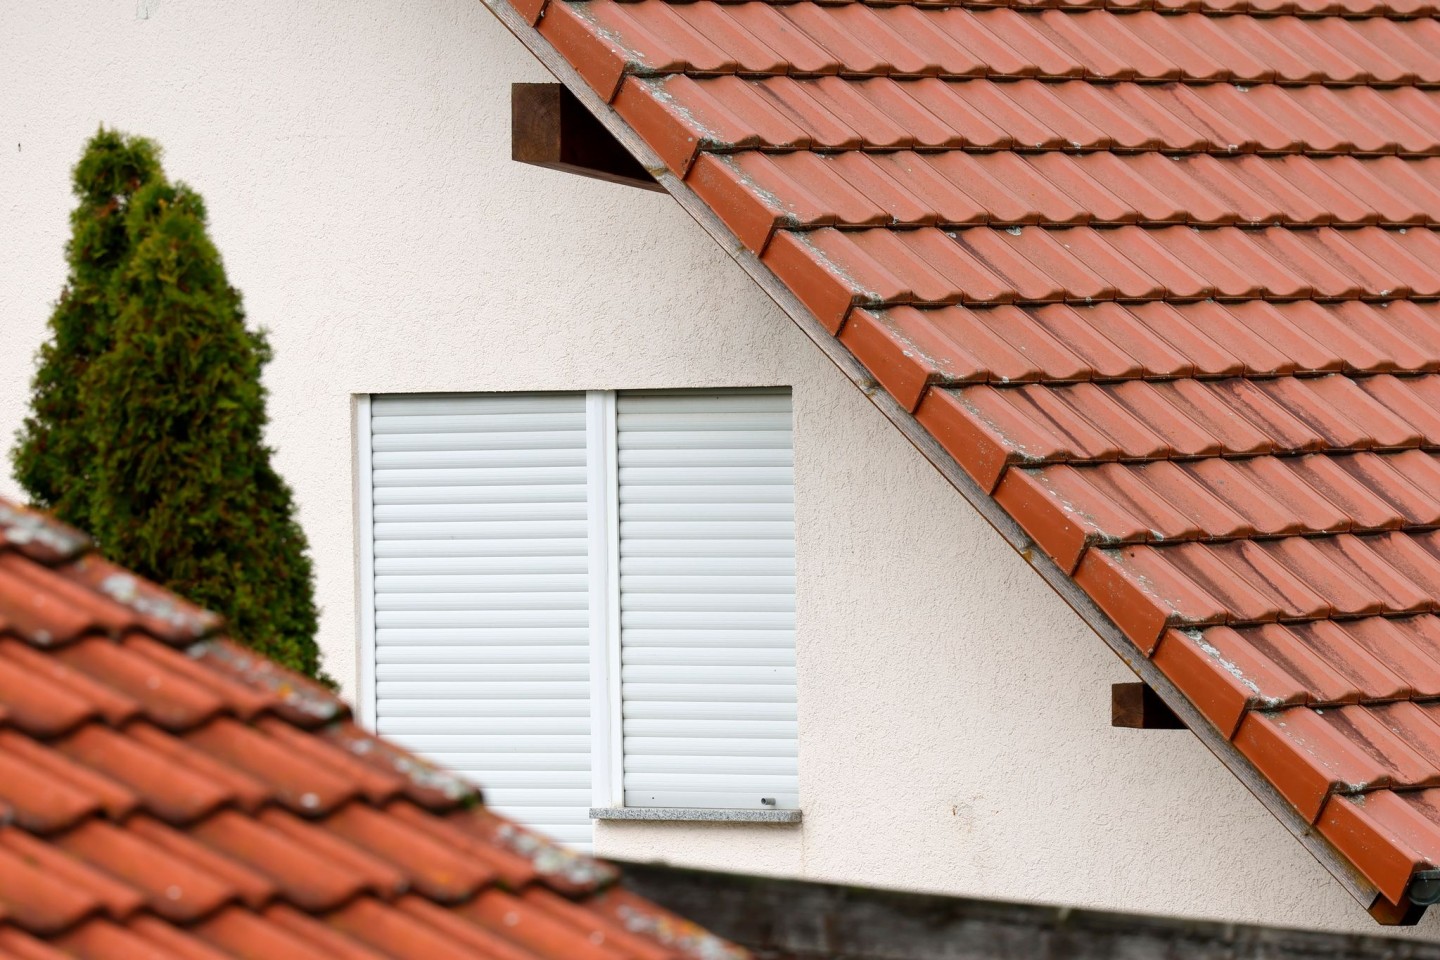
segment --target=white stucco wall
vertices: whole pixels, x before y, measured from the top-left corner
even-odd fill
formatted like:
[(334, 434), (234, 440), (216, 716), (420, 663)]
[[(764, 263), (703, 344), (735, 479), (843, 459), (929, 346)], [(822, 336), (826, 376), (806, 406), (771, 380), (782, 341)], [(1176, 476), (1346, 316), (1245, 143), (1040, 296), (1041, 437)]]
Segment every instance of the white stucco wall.
[(100, 122), (160, 140), (170, 173), (202, 191), (233, 282), (244, 291), (250, 317), (270, 328), (277, 357), (267, 374), (279, 468), (295, 488), (317, 563), (326, 667), (353, 692), (356, 666), (351, 395), (368, 392), (622, 388), (792, 384), (796, 409), (802, 828), (602, 823), (597, 844), (603, 854), (820, 879), (1126, 910), (1379, 932), (1356, 904), (1187, 732), (1114, 731), (1108, 724), (1108, 684), (1131, 677), (1076, 617), (667, 197), (516, 165), (508, 160), (508, 84), (549, 78), (476, 0), (397, 4), (370, 0), (75, 0), (0, 5), (0, 437), (7, 439), (22, 419), (33, 358), (62, 280), (70, 164)]

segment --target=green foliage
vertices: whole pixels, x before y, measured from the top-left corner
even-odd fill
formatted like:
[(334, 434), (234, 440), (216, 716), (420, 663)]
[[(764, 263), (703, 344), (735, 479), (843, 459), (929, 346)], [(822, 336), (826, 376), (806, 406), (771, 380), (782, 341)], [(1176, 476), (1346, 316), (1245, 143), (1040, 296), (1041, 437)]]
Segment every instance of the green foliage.
[(32, 390), (32, 413), (25, 421), (13, 454), (16, 477), (36, 503), (74, 525), (88, 528), (93, 450), (83, 425), (80, 386), (91, 363), (110, 347), (116, 307), (110, 295), (113, 283), (130, 250), (125, 219), (131, 197), (146, 184), (163, 177), (156, 148), (150, 141), (101, 130), (90, 142), (73, 175), (73, 191), (79, 202), (71, 216), (72, 236), (66, 248), (70, 275), (50, 320), (51, 338), (42, 348)]
[[(72, 510), (71, 519), (90, 531), (110, 558), (225, 616), (235, 636), (281, 663), (312, 676), (319, 672), (312, 568), (289, 488), (274, 470), (263, 438), (266, 394), (259, 376), (271, 353), (264, 334), (247, 329), (239, 293), (228, 283), (219, 254), (209, 237), (203, 200), (183, 184), (169, 185), (155, 164), (147, 180), (132, 190), (123, 206), (123, 233), (112, 240), (119, 259), (111, 264), (95, 313), (105, 315), (89, 333), (70, 420), (49, 420), (38, 404), (15, 456), (19, 464), (43, 424), (49, 438), (63, 431), (77, 439), (64, 452), (84, 459), (61, 460), (54, 442), (45, 449), (47, 488), (20, 477), (37, 501), (58, 490)], [(115, 182), (87, 181), (88, 195), (79, 184), (93, 151), (112, 135), (101, 132), (76, 171), (82, 205)], [(74, 361), (62, 351), (59, 323), (52, 322), (56, 338), (41, 359), (67, 371)], [(119, 140), (154, 161), (155, 148), (143, 140)]]

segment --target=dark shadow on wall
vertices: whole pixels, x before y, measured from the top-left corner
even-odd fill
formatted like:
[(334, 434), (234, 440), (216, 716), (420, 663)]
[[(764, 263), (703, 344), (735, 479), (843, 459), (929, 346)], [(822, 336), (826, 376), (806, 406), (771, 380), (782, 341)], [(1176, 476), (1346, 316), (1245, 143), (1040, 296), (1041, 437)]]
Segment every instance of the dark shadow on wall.
[(1440, 960), (1440, 945), (1374, 936), (1350, 935), (1030, 905), (688, 870), (643, 863), (622, 863), (627, 887), (726, 938), (750, 947), (761, 960), (1108, 960), (1398, 960)]

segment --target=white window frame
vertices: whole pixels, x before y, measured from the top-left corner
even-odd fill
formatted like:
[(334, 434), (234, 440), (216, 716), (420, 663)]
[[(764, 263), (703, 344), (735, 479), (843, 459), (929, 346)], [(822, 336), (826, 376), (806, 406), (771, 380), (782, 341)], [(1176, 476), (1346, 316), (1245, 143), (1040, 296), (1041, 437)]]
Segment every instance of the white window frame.
[[(590, 390), (585, 393), (587, 445), (587, 502), (590, 584), (590, 647), (592, 820), (618, 820), (800, 823), (803, 816), (800, 809), (626, 807), (624, 800), (624, 771), (619, 564), (619, 514), (617, 390)], [(371, 394), (356, 394), (352, 406), (355, 470), (358, 669), (357, 722), (372, 733), (377, 725), (374, 514)]]
[(353, 429), (356, 471), (355, 475), (357, 591), (357, 634), (359, 648), (357, 652), (358, 722), (364, 729), (374, 732), (377, 724), (375, 594), (374, 499), (371, 411), (372, 397), (368, 394), (356, 395), (353, 407)]
[(587, 443), (590, 597), (591, 757), (592, 803), (595, 808), (623, 807), (623, 724), (620, 679), (621, 648), (620, 631), (617, 434), (616, 391), (586, 391)]

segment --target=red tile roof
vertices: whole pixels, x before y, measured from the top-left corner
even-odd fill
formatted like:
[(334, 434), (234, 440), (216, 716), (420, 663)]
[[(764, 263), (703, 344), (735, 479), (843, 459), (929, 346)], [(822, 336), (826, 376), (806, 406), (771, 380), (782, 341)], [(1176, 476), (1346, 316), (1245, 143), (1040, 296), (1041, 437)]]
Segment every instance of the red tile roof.
[(344, 704), (327, 691), (219, 636), (217, 618), (97, 557), (86, 538), (48, 518), (0, 500), (0, 960), (46, 960), (74, 955), (91, 960), (379, 960), (743, 960), (749, 954), (617, 887), (615, 868), (552, 843), (485, 809), (471, 784), (357, 728)]
[(684, 202), (703, 201), (738, 239), (737, 259), (758, 258), (1068, 575), (1172, 684), (1217, 728), (1222, 759), (1263, 776), (1291, 805), (1290, 827), (1326, 852), (1332, 868), (1384, 920), (1417, 915), (1406, 897), (1414, 872), (1440, 867), (1440, 706), (1440, 573), (1440, 75), (1440, 10), (1432, 0), (983, 0), (866, 3), (513, 0), (497, 13), (563, 76), (570, 66), (612, 110), (601, 117), (638, 135), (665, 167), (658, 175)]

